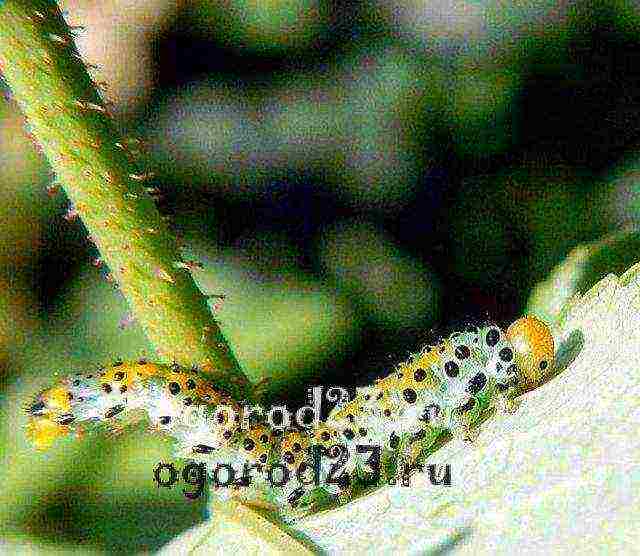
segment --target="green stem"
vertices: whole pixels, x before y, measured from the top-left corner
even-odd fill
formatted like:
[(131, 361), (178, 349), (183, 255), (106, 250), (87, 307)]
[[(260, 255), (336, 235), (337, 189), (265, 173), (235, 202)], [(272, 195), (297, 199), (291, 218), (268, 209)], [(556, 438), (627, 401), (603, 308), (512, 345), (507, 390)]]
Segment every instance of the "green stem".
[[(242, 372), (236, 359), (209, 310), (207, 299), (198, 289), (190, 273), (174, 266), (181, 260), (175, 239), (169, 232), (143, 182), (145, 177), (135, 166), (131, 155), (120, 137), (75, 47), (70, 31), (54, 0), (0, 0), (0, 69), (16, 100), (25, 115), (35, 140), (40, 144), (50, 164), (118, 284), (133, 313), (154, 346), (160, 360), (188, 365), (195, 364), (210, 375), (213, 382), (239, 399), (253, 399), (251, 384)], [(256, 531), (272, 536), (276, 526), (259, 520), (249, 508), (239, 508), (238, 503), (230, 503), (227, 512), (241, 513), (254, 524)], [(307, 549), (284, 531), (272, 542), (283, 554)]]
[(133, 313), (154, 346), (160, 361), (199, 365), (221, 387), (239, 398), (251, 396), (249, 383), (211, 314), (206, 298), (198, 289), (190, 273), (174, 265), (181, 260), (175, 238), (170, 234), (145, 186), (145, 175), (136, 168), (131, 155), (118, 133), (75, 47), (71, 33), (55, 2), (50, 0), (8, 0), (0, 5), (0, 68), (28, 122), (35, 140), (40, 144), (47, 158), (130, 306)]

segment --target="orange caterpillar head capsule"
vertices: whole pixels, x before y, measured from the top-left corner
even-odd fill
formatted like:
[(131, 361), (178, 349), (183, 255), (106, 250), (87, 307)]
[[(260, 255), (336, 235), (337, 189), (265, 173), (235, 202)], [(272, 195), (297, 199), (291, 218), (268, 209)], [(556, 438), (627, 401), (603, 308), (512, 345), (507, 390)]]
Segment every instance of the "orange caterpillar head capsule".
[(538, 385), (541, 381), (552, 369), (554, 365), (554, 339), (549, 327), (541, 320), (533, 316), (525, 316), (512, 323), (506, 331), (506, 336), (514, 348), (516, 362), (521, 371), (526, 385)]

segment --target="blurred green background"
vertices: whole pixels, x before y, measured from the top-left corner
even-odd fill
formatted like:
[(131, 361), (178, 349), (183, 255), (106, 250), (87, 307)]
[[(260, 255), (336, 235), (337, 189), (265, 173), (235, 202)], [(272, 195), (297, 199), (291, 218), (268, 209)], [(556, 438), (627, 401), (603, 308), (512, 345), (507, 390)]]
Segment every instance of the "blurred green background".
[[(503, 325), (524, 311), (534, 287), (572, 252), (570, 263), (535, 292), (529, 306), (552, 318), (559, 300), (640, 259), (640, 241), (633, 228), (639, 215), (640, 10), (618, 1), (560, 3), (526, 0), (515, 5), (480, 1), (198, 0), (186, 3), (163, 0), (64, 1), (68, 23), (87, 27), (76, 38), (124, 132), (141, 136), (148, 145), (141, 155), (155, 172), (159, 206), (185, 245), (185, 256), (204, 263), (194, 274), (204, 292), (227, 295), (216, 313), (244, 368), (255, 379), (269, 377), (270, 398), (301, 404), (305, 385), (362, 383), (390, 369), (439, 330), (488, 315)], [(93, 261), (98, 257), (79, 221), (68, 218), (65, 195), (46, 192), (53, 176), (24, 131), (24, 123), (8, 93), (0, 102), (0, 338), (1, 404), (0, 551), (134, 553), (153, 550), (203, 518), (205, 499), (190, 503), (179, 489), (156, 489), (152, 469), (160, 460), (172, 461), (170, 443), (135, 430), (114, 441), (95, 437), (63, 441), (46, 454), (35, 453), (25, 440), (23, 407), (32, 395), (52, 381), (51, 376), (151, 352), (136, 323), (129, 324), (124, 300)]]

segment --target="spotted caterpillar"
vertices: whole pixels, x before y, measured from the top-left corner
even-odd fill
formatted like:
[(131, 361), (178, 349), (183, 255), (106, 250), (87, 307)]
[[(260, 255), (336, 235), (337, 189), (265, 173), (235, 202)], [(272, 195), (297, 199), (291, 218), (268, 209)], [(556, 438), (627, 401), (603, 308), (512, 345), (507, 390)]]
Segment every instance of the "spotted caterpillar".
[[(358, 389), (354, 399), (336, 405), (325, 420), (312, 427), (268, 424), (264, 418), (247, 417), (241, 405), (210, 385), (206, 378), (194, 369), (139, 361), (134, 363), (119, 362), (96, 373), (80, 373), (64, 377), (54, 386), (38, 394), (29, 407), (28, 435), (38, 448), (46, 448), (56, 439), (82, 427), (119, 423), (144, 415), (152, 429), (175, 438), (177, 455), (207, 465), (207, 470), (214, 474), (213, 495), (239, 497), (250, 503), (268, 503), (282, 509), (286, 518), (317, 507), (318, 500), (348, 499), (359, 486), (371, 486), (414, 469), (441, 435), (449, 434), (470, 441), (476, 437), (483, 414), (493, 408), (511, 413), (516, 407), (515, 397), (551, 370), (554, 363), (554, 341), (548, 326), (531, 315), (516, 320), (504, 333), (498, 326), (468, 327), (465, 331), (454, 333), (437, 345), (428, 346), (372, 385)], [(220, 486), (218, 473), (222, 470), (241, 469), (243, 475)], [(279, 467), (279, 481), (265, 471)], [(372, 451), (366, 447), (381, 447), (372, 462)]]

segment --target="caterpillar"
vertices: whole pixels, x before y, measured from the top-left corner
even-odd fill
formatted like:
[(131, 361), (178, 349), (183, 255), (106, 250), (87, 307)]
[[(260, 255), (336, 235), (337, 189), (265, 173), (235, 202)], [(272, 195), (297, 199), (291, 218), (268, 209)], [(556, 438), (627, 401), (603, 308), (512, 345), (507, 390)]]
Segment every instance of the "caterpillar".
[(554, 339), (548, 326), (534, 316), (524, 316), (504, 330), (494, 324), (471, 326), (419, 351), (374, 384), (358, 389), (353, 399), (338, 402), (325, 419), (310, 427), (282, 419), (278, 425), (261, 416), (243, 412), (243, 405), (213, 387), (198, 370), (140, 360), (136, 362), (118, 362), (97, 372), (79, 373), (62, 377), (55, 385), (39, 393), (28, 406), (27, 435), (38, 449), (47, 449), (56, 439), (90, 427), (121, 426), (145, 418), (151, 430), (174, 438), (177, 456), (205, 465), (213, 481), (212, 493), (223, 498), (233, 496), (255, 504), (268, 504), (280, 509), (284, 518), (289, 520), (319, 507), (323, 503), (337, 503), (349, 499), (356, 491), (407, 475), (419, 465), (440, 437), (447, 434), (472, 442), (478, 434), (484, 412), (493, 409), (512, 413), (517, 407), (516, 396), (546, 375), (554, 366)]

